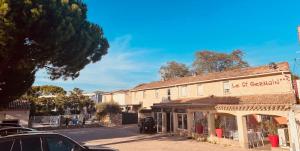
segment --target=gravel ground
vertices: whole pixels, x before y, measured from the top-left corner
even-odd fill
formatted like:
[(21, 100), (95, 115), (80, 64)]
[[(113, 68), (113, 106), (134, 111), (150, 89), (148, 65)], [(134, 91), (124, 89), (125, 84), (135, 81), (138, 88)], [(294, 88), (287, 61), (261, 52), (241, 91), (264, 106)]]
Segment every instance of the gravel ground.
[(102, 127), (100, 128), (88, 128), (64, 130), (56, 130), (56, 132), (66, 135), (77, 141), (89, 146), (100, 146), (111, 147), (117, 149), (121, 151), (250, 151), (239, 147), (226, 146), (217, 144), (213, 144), (202, 142), (197, 142), (193, 140), (175, 136), (169, 136), (158, 134), (148, 135), (150, 134), (138, 134), (136, 125), (128, 125), (128, 126), (109, 128)]

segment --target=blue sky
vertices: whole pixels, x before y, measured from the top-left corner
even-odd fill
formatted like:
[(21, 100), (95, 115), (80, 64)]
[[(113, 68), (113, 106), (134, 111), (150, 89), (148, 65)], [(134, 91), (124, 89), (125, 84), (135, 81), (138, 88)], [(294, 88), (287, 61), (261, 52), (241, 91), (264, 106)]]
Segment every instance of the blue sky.
[[(88, 6), (88, 20), (98, 24), (104, 29), (105, 35), (108, 39), (111, 47), (108, 52), (101, 61), (87, 66), (80, 73), (80, 77), (74, 80), (69, 80), (65, 81), (61, 80), (51, 81), (43, 69), (36, 74), (36, 80), (34, 85), (43, 85), (48, 84), (61, 86), (68, 90), (78, 87), (86, 91), (102, 90), (106, 91), (131, 88), (140, 83), (159, 80), (159, 76), (158, 71), (161, 65), (169, 61), (176, 61), (191, 65), (194, 59), (194, 55), (196, 51), (205, 50), (212, 50), (220, 52), (230, 52), (235, 49), (242, 49), (245, 53), (245, 59), (252, 66), (267, 64), (271, 62), (289, 61), (292, 70), (294, 67), (294, 58), (300, 57), (295, 51), (300, 51), (300, 47), (297, 36), (297, 26), (300, 25), (300, 0), (294, 0), (188, 0), (153, 0), (149, 1), (133, 0), (85, 0)], [(294, 71), (299, 75), (300, 61)]]

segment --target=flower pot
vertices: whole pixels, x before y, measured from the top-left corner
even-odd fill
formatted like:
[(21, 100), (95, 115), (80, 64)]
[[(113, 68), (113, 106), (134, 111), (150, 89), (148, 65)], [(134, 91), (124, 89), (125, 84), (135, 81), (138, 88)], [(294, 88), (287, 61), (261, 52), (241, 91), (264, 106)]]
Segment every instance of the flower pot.
[(268, 138), (270, 142), (272, 147), (278, 147), (279, 145), (279, 136), (277, 135), (268, 135)]
[(222, 129), (218, 128), (219, 129), (215, 129), (216, 133), (218, 138), (222, 138), (222, 132), (223, 134)]
[(196, 132), (199, 134), (203, 134), (204, 129), (202, 125), (201, 124), (197, 124), (199, 125), (196, 125)]

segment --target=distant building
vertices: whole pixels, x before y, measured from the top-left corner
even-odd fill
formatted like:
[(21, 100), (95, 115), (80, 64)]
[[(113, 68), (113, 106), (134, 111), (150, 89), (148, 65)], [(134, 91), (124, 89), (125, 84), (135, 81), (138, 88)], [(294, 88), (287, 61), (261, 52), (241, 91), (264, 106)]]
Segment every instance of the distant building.
[(103, 102), (115, 102), (119, 104), (122, 108), (123, 111), (132, 112), (137, 112), (141, 105), (138, 102), (137, 104), (130, 102), (132, 101), (131, 97), (131, 92), (128, 90), (118, 90), (114, 91), (103, 93), (103, 97), (102, 95)]
[(92, 100), (93, 100), (95, 104), (103, 102), (102, 101), (102, 96), (104, 92), (102, 91), (94, 91), (96, 92), (87, 93), (83, 93), (83, 95), (88, 97)]

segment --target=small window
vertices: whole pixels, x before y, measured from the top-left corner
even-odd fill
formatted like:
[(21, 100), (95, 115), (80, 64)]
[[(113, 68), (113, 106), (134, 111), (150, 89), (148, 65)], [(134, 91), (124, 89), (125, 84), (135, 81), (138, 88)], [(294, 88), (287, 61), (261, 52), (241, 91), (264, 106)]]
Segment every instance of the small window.
[(181, 89), (181, 96), (187, 96), (187, 87), (186, 86), (182, 86)]
[(158, 98), (159, 97), (159, 93), (158, 90), (155, 90), (155, 98)]
[(171, 90), (169, 89), (167, 89), (167, 96), (168, 100), (171, 100)]
[(167, 94), (168, 96), (172, 94), (171, 93), (170, 89), (167, 89)]
[(198, 84), (197, 87), (197, 94), (198, 96), (202, 96), (203, 94), (203, 85), (202, 84)]
[(225, 81), (224, 83), (223, 81), (223, 91), (225, 95), (228, 94), (230, 94), (230, 86), (229, 81)]

